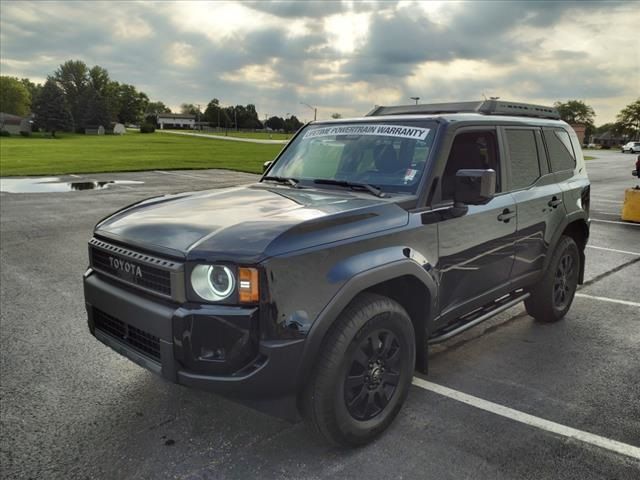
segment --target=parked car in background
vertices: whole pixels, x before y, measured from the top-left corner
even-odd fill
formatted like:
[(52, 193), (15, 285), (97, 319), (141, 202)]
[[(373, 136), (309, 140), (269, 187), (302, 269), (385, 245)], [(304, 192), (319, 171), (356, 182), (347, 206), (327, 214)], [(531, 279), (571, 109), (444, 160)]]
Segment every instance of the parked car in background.
[(624, 153), (628, 152), (631, 153), (640, 153), (640, 142), (634, 141), (630, 142), (629, 142), (621, 147), (621, 152)]

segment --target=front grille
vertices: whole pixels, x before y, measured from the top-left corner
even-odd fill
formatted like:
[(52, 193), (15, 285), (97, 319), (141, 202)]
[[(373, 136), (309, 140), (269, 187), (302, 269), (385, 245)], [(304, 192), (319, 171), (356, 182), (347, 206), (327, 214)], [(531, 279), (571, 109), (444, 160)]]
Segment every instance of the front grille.
[(177, 293), (172, 281), (172, 273), (182, 272), (182, 265), (178, 262), (161, 258), (138, 252), (122, 247), (109, 244), (93, 238), (90, 242), (90, 259), (91, 265), (95, 270), (105, 273), (122, 281), (169, 298), (175, 298)]
[(111, 336), (132, 347), (140, 352), (160, 361), (160, 347), (159, 338), (149, 333), (125, 323), (118, 319), (95, 308), (93, 310), (93, 320), (95, 328)]

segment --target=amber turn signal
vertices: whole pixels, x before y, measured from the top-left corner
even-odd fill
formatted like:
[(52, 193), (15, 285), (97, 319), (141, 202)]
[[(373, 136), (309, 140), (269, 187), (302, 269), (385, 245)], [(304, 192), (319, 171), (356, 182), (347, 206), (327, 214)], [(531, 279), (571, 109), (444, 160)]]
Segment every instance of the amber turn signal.
[(238, 283), (239, 301), (242, 303), (257, 303), (259, 300), (259, 289), (258, 270), (254, 268), (249, 268), (241, 267), (239, 270), (239, 285)]

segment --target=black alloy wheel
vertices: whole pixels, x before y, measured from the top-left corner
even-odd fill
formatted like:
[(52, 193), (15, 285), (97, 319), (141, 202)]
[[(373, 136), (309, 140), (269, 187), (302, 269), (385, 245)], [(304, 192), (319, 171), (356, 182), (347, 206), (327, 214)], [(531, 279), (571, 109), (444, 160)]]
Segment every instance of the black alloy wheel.
[(362, 421), (370, 420), (379, 414), (386, 407), (396, 391), (400, 377), (401, 359), (402, 354), (400, 344), (394, 333), (388, 330), (380, 329), (372, 332), (360, 342), (351, 359), (351, 363), (344, 382), (345, 403), (348, 411), (353, 418)]
[(575, 269), (574, 257), (569, 253), (565, 253), (561, 258), (556, 271), (553, 290), (553, 297), (554, 305), (559, 309), (564, 309), (572, 299), (577, 285), (577, 273)]
[(548, 268), (538, 283), (529, 290), (530, 296), (525, 301), (525, 306), (528, 313), (540, 322), (556, 322), (565, 316), (572, 304), (579, 281), (581, 256), (574, 238), (562, 236), (555, 247)]

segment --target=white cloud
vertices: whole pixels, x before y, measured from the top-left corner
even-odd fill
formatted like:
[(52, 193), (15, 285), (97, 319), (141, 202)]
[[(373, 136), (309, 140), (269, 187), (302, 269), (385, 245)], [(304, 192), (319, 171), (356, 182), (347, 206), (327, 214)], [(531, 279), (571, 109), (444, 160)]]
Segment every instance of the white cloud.
[(169, 46), (168, 50), (169, 62), (177, 66), (188, 67), (193, 67), (197, 62), (194, 47), (186, 42), (175, 42)]

